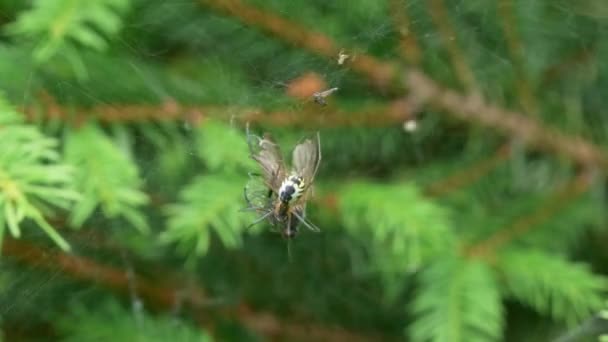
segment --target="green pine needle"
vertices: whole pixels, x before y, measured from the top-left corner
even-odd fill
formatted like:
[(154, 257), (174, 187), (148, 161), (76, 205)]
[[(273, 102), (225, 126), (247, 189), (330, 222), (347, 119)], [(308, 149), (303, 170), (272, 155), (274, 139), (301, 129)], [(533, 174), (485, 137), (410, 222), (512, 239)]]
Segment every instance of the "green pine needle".
[(9, 106), (0, 97), (0, 140), (11, 148), (0, 149), (0, 218), (1, 233), (7, 227), (10, 234), (16, 238), (21, 237), (21, 226), (24, 220), (29, 219), (35, 223), (61, 248), (66, 251), (70, 249), (69, 245), (45, 219), (45, 215), (53, 215), (56, 208), (68, 209), (82, 197), (73, 189), (73, 169), (60, 163), (57, 148), (58, 143), (55, 139), (46, 137), (34, 127), (23, 123), (22, 117)]
[(463, 341), (469, 342), (496, 341), (500, 340), (504, 324), (504, 318), (499, 288), (491, 268), (480, 261), (462, 260), (454, 257), (438, 260), (432, 264), (420, 274), (419, 282), (420, 288), (414, 299), (413, 308), (416, 318), (409, 328), (409, 334), (413, 341), (450, 341), (454, 342)]
[(77, 167), (76, 182), (78, 189), (84, 196), (84, 200), (78, 203), (71, 212), (70, 222), (73, 226), (80, 227), (94, 212), (97, 207), (101, 207), (104, 214), (110, 218), (123, 218), (141, 232), (147, 232), (149, 228), (141, 209), (148, 201), (147, 195), (141, 190), (143, 183), (138, 174), (137, 166), (109, 137), (92, 123), (77, 130), (70, 131), (67, 135), (65, 149), (66, 159), (73, 165)]
[(103, 302), (93, 308), (86, 308), (80, 305), (72, 306), (69, 314), (61, 317), (55, 322), (63, 336), (65, 341), (115, 341), (156, 342), (173, 341), (212, 342), (211, 337), (199, 327), (195, 327), (185, 322), (169, 316), (154, 316), (141, 310), (129, 310), (121, 307), (115, 300)]
[(242, 200), (243, 186), (243, 181), (236, 177), (229, 177), (225, 175), (205, 175), (197, 178), (194, 182), (183, 189), (180, 195), (180, 201), (167, 207), (166, 212), (168, 216), (168, 228), (161, 236), (161, 240), (166, 243), (177, 243), (179, 250), (184, 254), (197, 256), (205, 254), (209, 247), (212, 230), (216, 233), (222, 243), (229, 248), (234, 248), (241, 245), (241, 234), (245, 228), (253, 219), (249, 214), (239, 211), (245, 206)]
[(403, 273), (416, 270), (433, 257), (450, 249), (454, 238), (451, 232), (447, 214), (445, 210), (427, 198), (423, 197), (418, 188), (411, 184), (394, 185), (369, 183), (354, 183), (341, 191), (340, 210), (344, 223), (353, 236), (361, 238), (369, 243), (369, 247), (372, 252), (382, 255), (382, 264), (385, 269), (391, 269)]
[(528, 250), (514, 249), (505, 253), (500, 257), (499, 266), (504, 275), (508, 293), (517, 299), (542, 313), (563, 321), (571, 325), (582, 319), (587, 317), (596, 312), (602, 307), (605, 292), (608, 288), (607, 279), (603, 276), (592, 273), (585, 264), (571, 262), (558, 255), (552, 255), (536, 250)]
[(197, 150), (200, 157), (205, 163), (208, 168), (213, 171), (240, 171), (254, 170), (254, 164), (249, 155), (246, 133), (244, 129), (241, 131), (222, 122), (214, 120), (207, 120), (204, 125), (199, 128), (197, 136)]
[(31, 8), (20, 15), (16, 22), (7, 27), (7, 32), (22, 41), (33, 43), (36, 47), (33, 54), (35, 59), (40, 62), (44, 62), (58, 54), (63, 55), (70, 63), (77, 74), (82, 80), (87, 74), (83, 62), (78, 52), (78, 47), (84, 47), (92, 50), (103, 51), (108, 48), (108, 39), (117, 34), (123, 26), (121, 15), (125, 14), (130, 6), (130, 0), (57, 0), (53, 1), (41, 0), (35, 0)]

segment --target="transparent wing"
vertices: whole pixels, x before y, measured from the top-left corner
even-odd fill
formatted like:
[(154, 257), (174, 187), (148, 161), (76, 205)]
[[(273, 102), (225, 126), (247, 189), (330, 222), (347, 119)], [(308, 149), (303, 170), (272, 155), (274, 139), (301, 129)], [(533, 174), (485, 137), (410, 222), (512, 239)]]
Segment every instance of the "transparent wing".
[(317, 132), (316, 136), (306, 139), (294, 148), (292, 165), (297, 173), (304, 178), (305, 182), (309, 187), (312, 183), (319, 167), (321, 158), (320, 134)]
[(282, 158), (279, 146), (271, 140), (271, 139), (268, 135), (263, 138), (249, 133), (249, 130), (247, 126), (247, 140), (250, 151), (250, 155), (260, 166), (262, 174), (267, 186), (274, 191), (277, 192), (286, 173), (284, 162)]
[(268, 221), (272, 225), (274, 225), (273, 207), (272, 203), (274, 195), (271, 190), (267, 187), (264, 181), (260, 175), (250, 174), (250, 178), (244, 189), (244, 198), (248, 206), (242, 210), (245, 211), (255, 212), (258, 216), (247, 228), (248, 229), (264, 221)]
[(271, 190), (267, 187), (263, 179), (258, 175), (251, 174), (249, 179), (245, 186), (244, 191), (244, 198), (248, 205), (248, 207), (244, 209), (252, 211), (256, 211), (260, 213), (268, 211), (272, 208), (272, 194)]

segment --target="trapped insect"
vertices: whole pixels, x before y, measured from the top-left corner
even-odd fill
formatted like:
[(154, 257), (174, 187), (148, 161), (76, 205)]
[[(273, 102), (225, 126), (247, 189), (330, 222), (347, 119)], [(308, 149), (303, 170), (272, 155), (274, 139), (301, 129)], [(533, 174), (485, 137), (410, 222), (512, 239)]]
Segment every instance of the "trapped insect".
[(313, 94), (314, 101), (319, 104), (325, 106), (327, 103), (325, 99), (327, 97), (340, 88), (335, 87), (321, 92), (317, 92)]
[[(313, 231), (317, 232), (321, 230), (306, 219), (306, 202), (312, 195), (312, 187), (321, 159), (321, 149), (319, 132), (312, 138), (308, 138), (296, 145), (292, 154), (292, 170), (289, 172), (283, 160), (279, 146), (266, 134), (263, 138), (249, 133), (249, 127), (247, 127), (247, 141), (249, 146), (251, 158), (257, 162), (261, 170), (261, 175), (255, 174), (250, 174), (251, 180), (244, 189), (244, 197), (249, 206), (248, 210), (256, 211), (260, 216), (249, 227), (266, 220), (273, 226), (278, 228), (284, 237), (289, 239), (295, 237), (298, 232), (298, 225), (302, 224)], [(262, 181), (261, 185), (255, 182), (259, 177)]]

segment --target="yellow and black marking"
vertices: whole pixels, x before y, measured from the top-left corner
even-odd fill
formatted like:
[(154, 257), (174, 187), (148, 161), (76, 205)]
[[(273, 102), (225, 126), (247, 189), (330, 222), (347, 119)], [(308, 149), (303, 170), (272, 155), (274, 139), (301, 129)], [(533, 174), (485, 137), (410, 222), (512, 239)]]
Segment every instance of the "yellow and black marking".
[(292, 175), (283, 181), (279, 190), (279, 197), (280, 201), (290, 204), (294, 202), (299, 199), (305, 190), (305, 183), (302, 177), (296, 175)]

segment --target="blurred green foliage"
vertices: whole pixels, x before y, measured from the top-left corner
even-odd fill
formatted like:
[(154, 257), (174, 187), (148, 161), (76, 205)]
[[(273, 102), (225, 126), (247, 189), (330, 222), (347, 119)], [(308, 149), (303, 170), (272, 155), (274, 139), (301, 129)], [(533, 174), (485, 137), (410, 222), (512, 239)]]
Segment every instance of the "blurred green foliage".
[(86, 69), (78, 53), (78, 46), (95, 50), (102, 51), (108, 48), (107, 37), (115, 35), (120, 31), (123, 22), (121, 16), (128, 10), (129, 0), (100, 0), (86, 1), (74, 0), (52, 1), (37, 0), (33, 2), (31, 9), (22, 12), (15, 22), (7, 26), (8, 33), (34, 46), (34, 58), (39, 62), (45, 62), (55, 55), (60, 54), (71, 62), (75, 72), (82, 78), (86, 75)]
[(476, 261), (464, 261), (454, 257), (443, 259), (433, 263), (421, 273), (420, 278), (421, 285), (419, 292), (415, 296), (413, 307), (417, 318), (411, 327), (411, 335), (413, 341), (457, 341), (461, 340), (474, 341), (491, 341), (500, 339), (504, 323), (504, 314), (502, 308), (499, 288), (489, 265)]
[[(344, 65), (252, 26), (235, 13), (220, 12), (206, 5), (218, 1), (66, 0), (6, 1), (0, 1), (0, 90), (0, 222), (6, 252), (0, 263), (0, 317), (6, 340), (38, 337), (40, 331), (50, 331), (55, 338), (73, 341), (102, 340), (139, 341), (290, 340), (302, 325), (319, 329), (336, 326), (365, 340), (464, 341), (531, 340), (568, 333), (600, 311), (606, 299), (608, 254), (600, 242), (607, 239), (605, 177), (598, 169), (584, 194), (572, 194), (557, 211), (545, 207), (578, 172), (571, 162), (528, 150), (516, 136), (501, 138), (493, 131), (457, 122), (430, 108), (423, 108), (414, 131), (403, 130), (403, 121), (378, 127), (374, 121), (388, 115), (381, 110), (407, 95), (375, 90), (367, 78), (353, 72), (348, 60)], [(602, 93), (608, 83), (607, 5), (600, 1), (422, 1), (418, 0), (250, 1), (243, 3), (329, 37), (353, 59), (366, 54), (406, 67), (418, 67), (439, 83), (463, 92), (478, 90), (492, 103), (518, 111), (530, 108), (522, 94), (527, 88), (535, 111), (526, 114), (564, 132), (577, 135), (602, 147), (608, 143), (607, 97)], [(285, 123), (313, 111), (319, 118), (323, 160), (306, 216), (323, 230), (319, 235), (303, 229), (296, 240), (286, 242), (262, 224), (247, 231), (256, 216), (244, 211), (243, 190), (258, 166), (250, 159), (244, 129), (248, 117), (254, 134), (272, 133), (288, 159), (295, 142), (316, 130)], [(339, 87), (326, 108), (288, 95), (294, 79), (315, 71), (329, 87)], [(15, 238), (43, 247), (53, 256), (55, 245), (108, 268), (80, 262), (81, 268), (48, 267), (48, 259), (35, 260), (12, 245)], [(157, 308), (136, 295), (151, 295), (145, 286), (172, 284), (177, 295), (172, 307)], [(414, 37), (422, 54), (419, 66), (404, 62), (402, 42)], [(371, 108), (366, 124), (333, 126), (331, 112), (354, 117)], [(483, 173), (471, 166), (495, 157), (498, 148), (506, 144), (511, 152)], [(205, 289), (204, 304), (190, 308), (184, 293), (195, 285)], [(469, 89), (457, 71), (458, 59), (472, 72), (477, 89)], [(449, 34), (437, 28), (437, 6), (445, 6)], [(126, 297), (85, 281), (90, 271), (99, 283), (119, 288)], [(168, 120), (153, 120), (140, 112), (164, 112)], [(513, 234), (513, 221), (525, 226)], [(525, 217), (548, 211), (543, 219)], [(279, 324), (267, 324), (268, 312)], [(493, 240), (490, 250), (478, 249)], [(460, 184), (452, 178), (470, 178)], [(314, 336), (300, 333), (302, 341)]]
[(97, 127), (90, 124), (77, 130), (69, 131), (65, 138), (65, 151), (66, 161), (78, 169), (74, 178), (79, 192), (83, 195), (83, 199), (74, 206), (70, 215), (70, 221), (73, 226), (79, 227), (91, 216), (96, 208), (100, 206), (108, 218), (121, 217), (134, 227), (143, 232), (147, 231), (148, 227), (145, 217), (138, 207), (145, 205), (148, 201), (146, 194), (141, 191), (142, 182), (138, 175), (138, 169), (126, 153)]
[[(58, 320), (59, 329), (69, 336), (65, 341), (101, 341), (105, 340), (126, 341), (165, 341), (169, 340), (207, 342), (212, 340), (209, 336), (191, 324), (171, 317), (154, 317), (140, 311), (134, 315), (132, 311), (123, 309), (120, 304), (114, 301), (109, 301), (100, 304), (92, 310), (81, 306), (74, 306), (66, 316)], [(87, 317), (86, 323), (75, 325), (73, 320), (81, 320), (81, 317)], [(113, 329), (108, 329), (109, 325)]]
[(585, 265), (569, 263), (557, 255), (549, 255), (538, 251), (510, 250), (501, 259), (501, 266), (506, 280), (507, 292), (517, 299), (533, 307), (540, 312), (552, 316), (557, 319), (561, 319), (572, 325), (581, 318), (587, 317), (600, 309), (603, 303), (602, 296), (607, 284), (605, 278), (591, 273)]
[(60, 162), (61, 157), (57, 149), (58, 141), (54, 138), (44, 136), (36, 126), (25, 124), (23, 116), (8, 105), (4, 98), (0, 98), (0, 139), (8, 145), (0, 151), (0, 204), (2, 208), (0, 215), (0, 242), (6, 228), (14, 238), (21, 236), (21, 226), (24, 220), (31, 220), (44, 231), (64, 250), (69, 250), (69, 245), (48, 222), (46, 216), (51, 216), (55, 214), (57, 208), (69, 209), (80, 196), (75, 190), (72, 178), (74, 169)]

